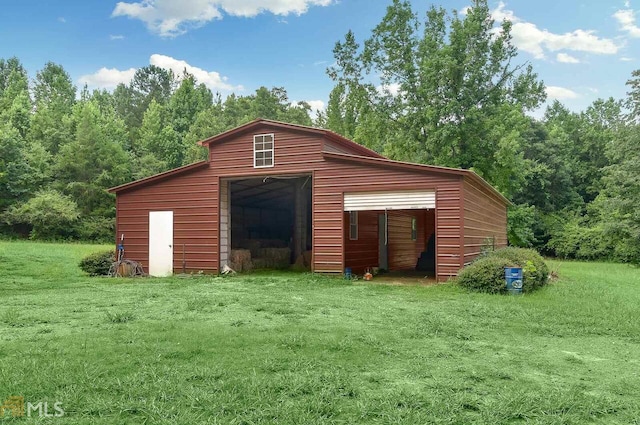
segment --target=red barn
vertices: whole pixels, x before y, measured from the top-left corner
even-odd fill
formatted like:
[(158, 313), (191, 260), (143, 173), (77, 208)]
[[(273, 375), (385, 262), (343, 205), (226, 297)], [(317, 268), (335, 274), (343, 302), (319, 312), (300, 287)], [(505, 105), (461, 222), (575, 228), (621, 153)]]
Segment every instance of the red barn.
[(431, 270), (439, 281), (457, 275), (458, 270), (477, 256), (485, 245), (506, 246), (507, 199), (472, 171), (394, 161), (328, 130), (264, 120), (257, 120), (200, 142), (209, 149), (209, 159), (110, 189), (116, 196), (116, 229), (118, 238), (125, 236), (126, 257), (138, 261), (151, 275), (165, 275), (177, 271), (217, 273), (229, 262), (231, 250), (276, 246), (291, 248), (291, 262), (306, 252), (314, 272), (341, 273), (348, 267), (358, 274), (370, 267), (392, 270)]

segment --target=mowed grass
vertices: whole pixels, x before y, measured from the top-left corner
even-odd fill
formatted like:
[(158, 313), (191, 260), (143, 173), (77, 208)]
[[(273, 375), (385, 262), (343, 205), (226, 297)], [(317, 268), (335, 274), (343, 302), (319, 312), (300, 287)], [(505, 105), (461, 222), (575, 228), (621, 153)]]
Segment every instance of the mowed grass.
[(537, 293), (520, 297), (469, 294), (452, 284), (425, 287), (368, 285), (310, 274), (264, 273), (228, 278), (217, 277), (125, 279), (89, 278), (77, 268), (78, 259), (102, 246), (0, 242), (0, 402), (12, 395), (23, 395), (28, 402), (62, 402), (65, 418), (5, 418), (4, 422), (86, 424), (320, 424), (400, 423), (413, 424), (513, 424), (524, 423), (569, 424), (640, 423), (640, 271), (629, 266), (597, 263), (552, 262), (561, 279)]

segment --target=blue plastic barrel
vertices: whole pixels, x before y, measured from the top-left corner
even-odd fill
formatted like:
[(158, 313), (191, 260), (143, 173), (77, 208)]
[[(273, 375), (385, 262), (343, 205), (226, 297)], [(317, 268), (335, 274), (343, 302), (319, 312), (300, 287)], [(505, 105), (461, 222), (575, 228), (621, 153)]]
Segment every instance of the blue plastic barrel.
[(352, 278), (352, 269), (350, 267), (346, 267), (344, 273), (344, 279), (349, 280)]
[(522, 294), (523, 279), (523, 275), (522, 268), (510, 267), (512, 268), (505, 268), (505, 276), (507, 291), (511, 294)]

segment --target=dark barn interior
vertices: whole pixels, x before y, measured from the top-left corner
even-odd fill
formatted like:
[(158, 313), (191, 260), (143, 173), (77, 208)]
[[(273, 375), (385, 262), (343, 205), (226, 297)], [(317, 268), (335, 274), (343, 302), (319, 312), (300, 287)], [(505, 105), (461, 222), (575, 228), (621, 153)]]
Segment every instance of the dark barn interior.
[(311, 222), (312, 183), (311, 176), (286, 176), (264, 177), (230, 181), (231, 219), (231, 267), (238, 271), (257, 269), (274, 268), (278, 269), (287, 268), (293, 264), (300, 269), (310, 268), (312, 243)]

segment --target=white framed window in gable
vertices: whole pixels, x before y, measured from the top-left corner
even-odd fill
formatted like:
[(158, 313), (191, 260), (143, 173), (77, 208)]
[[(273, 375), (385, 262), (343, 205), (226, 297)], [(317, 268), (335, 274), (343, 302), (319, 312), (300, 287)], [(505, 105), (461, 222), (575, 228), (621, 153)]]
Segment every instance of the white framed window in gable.
[(274, 133), (270, 134), (254, 135), (253, 139), (254, 147), (254, 168), (274, 167)]

